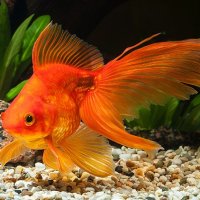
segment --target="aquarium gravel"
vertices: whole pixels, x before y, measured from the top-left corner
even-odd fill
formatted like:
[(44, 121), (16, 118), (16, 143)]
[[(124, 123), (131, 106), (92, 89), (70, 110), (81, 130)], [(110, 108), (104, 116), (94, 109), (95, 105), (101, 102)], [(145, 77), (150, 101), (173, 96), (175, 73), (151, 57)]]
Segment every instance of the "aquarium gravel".
[[(174, 150), (162, 151), (158, 153), (154, 160), (148, 160), (146, 152), (139, 150), (132, 149), (124, 147), (118, 148), (113, 147), (113, 157), (116, 164), (115, 175), (104, 178), (95, 177), (77, 168), (67, 175), (62, 177), (59, 172), (48, 168), (41, 162), (36, 162), (33, 167), (29, 164), (23, 166), (11, 163), (0, 170), (0, 199), (13, 199), (36, 200), (46, 200), (55, 199), (72, 200), (70, 199), (81, 200), (85, 199), (94, 200), (135, 200), (139, 199), (154, 200), (166, 200), (170, 199), (177, 200), (185, 200), (189, 199), (196, 200), (200, 200), (200, 164), (199, 149), (193, 149), (187, 146)], [(41, 156), (37, 158), (40, 160)]]

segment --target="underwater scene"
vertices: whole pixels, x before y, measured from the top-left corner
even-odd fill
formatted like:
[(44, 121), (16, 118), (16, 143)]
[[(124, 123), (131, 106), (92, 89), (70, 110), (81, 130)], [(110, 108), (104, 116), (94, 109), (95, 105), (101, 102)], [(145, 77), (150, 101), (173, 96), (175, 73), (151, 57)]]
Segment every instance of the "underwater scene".
[(199, 10), (200, 2), (196, 0), (188, 1), (173, 1), (103, 0), (99, 1), (87, 0), (40, 0), (0, 0), (0, 200), (122, 200), (200, 200), (200, 194), (200, 31)]

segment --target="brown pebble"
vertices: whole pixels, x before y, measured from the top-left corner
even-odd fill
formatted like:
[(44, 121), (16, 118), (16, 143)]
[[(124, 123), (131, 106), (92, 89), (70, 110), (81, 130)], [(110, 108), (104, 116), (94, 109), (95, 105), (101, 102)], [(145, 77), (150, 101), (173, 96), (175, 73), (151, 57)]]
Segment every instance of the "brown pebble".
[(150, 171), (154, 172), (156, 168), (155, 165), (153, 165), (149, 166), (146, 170), (147, 171), (145, 172)]
[(136, 177), (140, 176), (144, 177), (144, 170), (142, 168), (138, 168), (134, 170), (134, 173)]
[(180, 177), (180, 175), (175, 173), (174, 173), (172, 175), (171, 173), (170, 181), (171, 181), (175, 179), (179, 179)]
[(180, 185), (186, 184), (187, 182), (187, 178), (185, 177), (181, 179), (180, 180)]
[(59, 177), (59, 172), (50, 172), (49, 174), (49, 178), (52, 180), (57, 180)]
[(46, 188), (48, 188), (48, 190), (52, 191), (56, 190), (56, 187), (54, 185), (50, 185)]
[(42, 177), (40, 173), (37, 173), (35, 177), (36, 179), (41, 180), (42, 180)]
[(34, 194), (30, 191), (26, 190), (22, 190), (21, 195), (22, 196), (27, 196), (25, 195), (31, 196)]
[(186, 157), (180, 157), (180, 160), (184, 163), (188, 161), (188, 158)]
[(12, 182), (14, 183), (18, 180), (16, 178), (10, 177), (6, 177), (2, 179), (4, 180), (2, 181), (7, 182)]
[[(85, 188), (86, 187), (86, 183), (85, 182), (81, 182), (76, 185), (81, 188)], [(97, 184), (98, 184), (98, 183), (97, 182)]]
[(167, 167), (171, 166), (172, 165), (172, 161), (171, 160), (167, 160), (169, 161), (165, 161), (167, 162), (165, 163)]
[(87, 179), (88, 182), (93, 182), (95, 178), (94, 176), (90, 175)]
[(143, 183), (139, 183), (138, 188), (137, 186), (137, 190), (141, 190), (146, 188), (144, 184)]
[(165, 155), (167, 156), (167, 157), (171, 159), (173, 159), (176, 155), (176, 153), (175, 152), (171, 152)]
[(127, 180), (126, 185), (132, 188), (134, 184), (132, 183), (134, 182), (128, 181)]
[(78, 187), (76, 187), (70, 192), (81, 194), (82, 193), (82, 189)]
[(161, 168), (165, 165), (164, 164), (163, 160), (159, 159), (155, 164), (155, 167), (157, 168)]
[(71, 185), (67, 185), (66, 187), (66, 191), (69, 192), (70, 192), (74, 189), (73, 188)]
[(111, 180), (112, 180), (116, 183), (118, 180), (115, 176), (111, 176)]
[(137, 162), (132, 161), (128, 160), (126, 163), (126, 166), (130, 168), (135, 169), (139, 167), (137, 163)]
[(63, 185), (65, 186), (60, 187), (59, 190), (60, 192), (65, 191), (67, 191), (67, 186)]
[(151, 181), (155, 180), (154, 179), (154, 173), (151, 171), (147, 171), (145, 174), (147, 178)]
[(119, 181), (116, 182), (116, 187), (122, 187), (123, 184)]
[(82, 180), (86, 179), (91, 175), (87, 172), (83, 172), (80, 178)]

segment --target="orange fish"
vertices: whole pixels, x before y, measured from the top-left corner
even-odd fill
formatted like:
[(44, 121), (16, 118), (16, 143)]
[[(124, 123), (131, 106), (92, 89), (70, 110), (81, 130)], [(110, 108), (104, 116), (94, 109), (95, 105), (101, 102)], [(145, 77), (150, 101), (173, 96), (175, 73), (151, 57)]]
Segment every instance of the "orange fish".
[(160, 104), (164, 103), (168, 98), (173, 96), (183, 100), (187, 99), (197, 92), (190, 85), (200, 86), (200, 39), (156, 43), (140, 48), (136, 48), (157, 35), (150, 37), (136, 45), (128, 48), (118, 57), (104, 65), (102, 56), (96, 48), (63, 30), (56, 24), (50, 24), (43, 31), (35, 43), (32, 56), (33, 62), (33, 74), (17, 97), (2, 115), (2, 122), (4, 129), (14, 137), (14, 141), (0, 150), (0, 161), (3, 166), (11, 159), (21, 154), (28, 149), (44, 149), (43, 160), (46, 165), (67, 174), (75, 165), (94, 175), (104, 177), (113, 174), (114, 168), (110, 146), (104, 137), (126, 146), (145, 150), (149, 152), (156, 151), (162, 147), (155, 142), (132, 135), (126, 132), (123, 125), (123, 118), (136, 116), (139, 106), (147, 106), (151, 103)]

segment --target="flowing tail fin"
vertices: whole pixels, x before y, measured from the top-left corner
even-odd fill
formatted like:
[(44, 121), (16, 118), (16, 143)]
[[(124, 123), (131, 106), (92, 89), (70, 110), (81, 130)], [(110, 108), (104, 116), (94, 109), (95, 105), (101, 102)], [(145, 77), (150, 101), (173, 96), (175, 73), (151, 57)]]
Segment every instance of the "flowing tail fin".
[(108, 138), (123, 145), (136, 148), (144, 149), (149, 151), (159, 149), (160, 147), (157, 143), (132, 135), (128, 134), (124, 129), (122, 121), (125, 116), (136, 116), (138, 108), (142, 106), (149, 106), (151, 103), (160, 104), (164, 103), (169, 97), (173, 96), (183, 100), (188, 99), (190, 95), (195, 94), (197, 91), (188, 85), (200, 86), (200, 39), (192, 39), (189, 40), (155, 43), (133, 51), (133, 48), (137, 46), (137, 45), (127, 48), (120, 56), (106, 64), (104, 68), (100, 70), (98, 74), (95, 78), (95, 87), (89, 91), (81, 103), (80, 112), (81, 118), (89, 127)]

